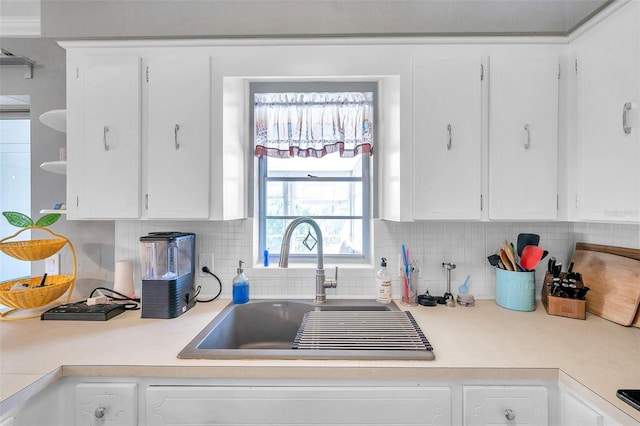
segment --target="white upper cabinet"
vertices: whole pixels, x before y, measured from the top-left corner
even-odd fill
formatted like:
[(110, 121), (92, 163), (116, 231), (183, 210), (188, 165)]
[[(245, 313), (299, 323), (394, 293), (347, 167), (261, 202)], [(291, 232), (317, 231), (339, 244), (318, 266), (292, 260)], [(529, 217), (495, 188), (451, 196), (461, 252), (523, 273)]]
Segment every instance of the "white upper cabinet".
[(557, 219), (558, 131), (558, 87), (559, 65), (558, 57), (553, 55), (543, 56), (494, 56), (490, 57), (489, 134), (489, 219), (500, 220), (553, 220)]
[[(166, 49), (88, 48), (82, 47), (77, 50), (69, 47), (68, 62), (68, 165), (67, 202), (69, 219), (234, 219), (246, 217), (246, 209), (227, 203), (228, 207), (213, 211), (213, 195), (218, 196), (220, 187), (228, 187), (244, 198), (243, 181), (234, 175), (246, 169), (236, 164), (246, 158), (239, 155), (232, 174), (224, 163), (212, 170), (212, 78), (211, 55), (207, 52), (183, 53), (180, 48)], [(247, 140), (229, 139), (233, 147)], [(222, 146), (222, 132), (218, 132), (217, 147)], [(216, 105), (222, 104), (222, 94), (218, 93)], [(232, 149), (218, 148), (222, 156)], [(230, 184), (228, 176), (232, 176), (239, 184)], [(217, 180), (213, 194), (212, 178)]]
[[(630, 2), (588, 31), (573, 42), (576, 57), (578, 120), (572, 162), (575, 162), (575, 200), (575, 219), (614, 222), (640, 222), (640, 129), (638, 121), (638, 104), (640, 100), (640, 23), (639, 2)], [(625, 132), (625, 123), (632, 128)], [(629, 111), (625, 105), (633, 107)]]
[(141, 58), (134, 55), (114, 56), (84, 56), (68, 68), (68, 101), (67, 108), (68, 130), (67, 146), (68, 156), (67, 203), (69, 219), (93, 219), (138, 218), (140, 214), (141, 98)]
[(417, 220), (429, 219), (452, 220), (479, 220), (481, 216), (481, 123), (482, 115), (481, 92), (481, 57), (431, 59), (428, 55), (414, 58), (413, 78), (414, 114), (414, 205), (413, 217)]
[(176, 54), (169, 56), (150, 56), (146, 70), (146, 78), (148, 83), (147, 110), (147, 192), (146, 196), (147, 216), (151, 218), (195, 218), (205, 219), (209, 217), (210, 195), (210, 152), (211, 94), (210, 57), (206, 55), (181, 56)]

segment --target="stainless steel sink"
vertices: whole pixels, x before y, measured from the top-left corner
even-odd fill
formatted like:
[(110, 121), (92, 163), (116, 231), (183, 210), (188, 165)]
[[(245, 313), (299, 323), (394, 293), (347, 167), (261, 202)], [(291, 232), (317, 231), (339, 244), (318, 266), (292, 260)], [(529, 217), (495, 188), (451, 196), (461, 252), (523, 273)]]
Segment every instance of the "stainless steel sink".
[(380, 304), (373, 300), (329, 300), (323, 304), (315, 304), (310, 300), (253, 300), (245, 304), (238, 305), (230, 304), (222, 311), (178, 354), (178, 358), (189, 359), (368, 359), (433, 359), (432, 351), (354, 350), (291, 349), (306, 312), (314, 311), (353, 311), (357, 312), (386, 311), (400, 311), (394, 303), (387, 305)]

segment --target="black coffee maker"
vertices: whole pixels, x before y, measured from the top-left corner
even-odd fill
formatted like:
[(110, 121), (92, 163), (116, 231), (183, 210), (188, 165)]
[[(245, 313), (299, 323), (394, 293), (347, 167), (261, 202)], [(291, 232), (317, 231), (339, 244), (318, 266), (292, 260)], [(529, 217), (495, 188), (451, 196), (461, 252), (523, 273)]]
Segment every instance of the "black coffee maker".
[(194, 306), (196, 302), (194, 285), (195, 273), (194, 255), (195, 251), (195, 234), (191, 233), (169, 232), (154, 232), (140, 238), (140, 249), (142, 273), (141, 318), (175, 318)]

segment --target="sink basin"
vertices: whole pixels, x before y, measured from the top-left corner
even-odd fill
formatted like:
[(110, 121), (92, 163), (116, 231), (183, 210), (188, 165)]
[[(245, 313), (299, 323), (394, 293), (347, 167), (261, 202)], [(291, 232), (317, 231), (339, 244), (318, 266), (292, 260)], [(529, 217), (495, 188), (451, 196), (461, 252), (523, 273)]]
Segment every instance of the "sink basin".
[(334, 350), (292, 349), (292, 345), (307, 311), (353, 311), (357, 312), (388, 311), (400, 311), (394, 303), (386, 305), (380, 304), (373, 300), (330, 300), (321, 305), (314, 304), (312, 300), (253, 300), (245, 304), (238, 305), (230, 304), (222, 311), (178, 354), (178, 358), (187, 359), (372, 359), (433, 359), (432, 351), (354, 350)]

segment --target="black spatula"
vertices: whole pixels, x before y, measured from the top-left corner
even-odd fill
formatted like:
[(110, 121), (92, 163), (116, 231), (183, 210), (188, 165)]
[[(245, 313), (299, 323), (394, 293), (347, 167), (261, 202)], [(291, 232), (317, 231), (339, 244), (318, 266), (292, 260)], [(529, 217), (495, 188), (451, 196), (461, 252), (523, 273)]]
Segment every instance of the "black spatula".
[(517, 242), (517, 254), (521, 258), (523, 249), (528, 245), (539, 246), (540, 236), (536, 234), (526, 233), (522, 233), (518, 235)]

